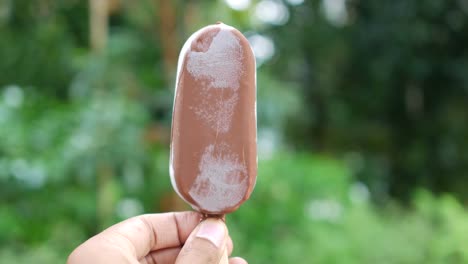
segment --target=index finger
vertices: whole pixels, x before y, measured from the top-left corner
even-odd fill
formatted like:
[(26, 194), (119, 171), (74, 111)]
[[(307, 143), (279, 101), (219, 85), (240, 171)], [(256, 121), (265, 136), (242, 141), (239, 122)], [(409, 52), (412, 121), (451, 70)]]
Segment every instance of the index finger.
[(153, 214), (148, 214), (134, 217), (110, 227), (95, 237), (95, 239), (107, 241), (112, 243), (119, 248), (129, 250), (139, 259), (145, 256), (150, 252), (155, 250), (182, 246), (192, 231), (198, 224), (201, 218), (201, 214), (194, 212), (171, 212), (173, 213)]

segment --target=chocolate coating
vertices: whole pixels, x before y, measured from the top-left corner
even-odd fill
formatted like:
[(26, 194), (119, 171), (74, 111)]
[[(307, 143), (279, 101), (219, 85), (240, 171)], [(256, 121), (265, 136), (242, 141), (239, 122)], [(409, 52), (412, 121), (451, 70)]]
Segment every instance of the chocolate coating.
[(196, 210), (208, 214), (224, 214), (234, 211), (250, 196), (255, 184), (257, 172), (256, 113), (256, 71), (254, 55), (246, 38), (237, 29), (220, 23), (205, 27), (194, 33), (187, 41), (181, 51), (179, 58), (173, 114), (171, 137), (170, 172), (172, 185), (178, 194)]

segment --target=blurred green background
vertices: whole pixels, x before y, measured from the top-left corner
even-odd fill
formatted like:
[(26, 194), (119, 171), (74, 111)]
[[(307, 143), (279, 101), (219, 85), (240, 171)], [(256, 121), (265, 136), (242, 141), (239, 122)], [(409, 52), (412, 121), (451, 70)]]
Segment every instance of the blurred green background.
[(258, 66), (258, 123), (259, 173), (256, 188), (250, 200), (226, 219), (235, 244), (235, 253), (253, 263), (468, 263), (468, 72), (468, 0), (220, 0), (216, 1), (122, 0), (0, 0), (0, 263), (63, 263), (72, 249), (107, 226), (137, 214), (189, 209), (173, 192), (168, 175), (168, 151), (175, 71), (179, 49), (190, 34), (202, 26), (220, 21), (237, 27), (247, 36), (254, 50)]

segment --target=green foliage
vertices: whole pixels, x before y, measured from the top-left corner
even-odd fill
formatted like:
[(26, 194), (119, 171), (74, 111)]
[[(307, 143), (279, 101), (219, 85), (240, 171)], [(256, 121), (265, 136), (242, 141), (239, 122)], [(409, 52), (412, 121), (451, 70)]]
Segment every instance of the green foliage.
[(115, 6), (110, 16), (106, 48), (100, 53), (89, 49), (89, 1), (0, 0), (0, 263), (62, 263), (72, 249), (105, 227), (136, 214), (162, 211), (167, 197), (173, 194), (168, 175), (168, 151), (176, 54), (169, 51), (179, 49), (188, 35), (200, 27), (219, 20), (237, 27), (248, 36), (259, 34), (274, 41), (274, 55), (258, 68), (259, 177), (251, 199), (226, 219), (236, 248), (234, 253), (256, 263), (468, 263), (468, 213), (460, 200), (466, 198), (468, 134), (467, 111), (467, 44), (468, 7), (464, 1), (364, 1), (346, 0), (346, 21), (333, 20), (325, 11), (326, 0), (305, 1), (299, 5), (287, 4), (295, 1), (269, 1), (283, 4), (290, 20), (274, 25), (258, 21), (257, 0), (245, 11), (232, 10), (222, 1), (165, 1), (166, 7), (161, 6), (162, 1), (111, 1)]
[[(325, 2), (335, 3), (337, 7), (341, 1), (320, 1), (304, 1), (304, 6), (292, 10), (290, 23), (272, 31), (284, 60), (272, 65), (274, 73), (285, 79), (301, 80), (304, 114), (296, 116), (286, 128), (288, 140), (300, 148), (344, 152), (359, 152), (363, 157), (363, 168), (358, 173), (358, 177), (370, 185), (371, 190), (378, 199), (385, 200), (388, 194), (408, 200), (414, 188), (422, 186), (437, 192), (455, 192), (461, 199), (466, 199), (468, 140), (467, 106), (468, 92), (468, 56), (466, 50), (468, 23), (468, 9), (466, 2), (453, 0), (444, 1), (392, 0), (377, 1), (347, 0), (345, 23), (337, 23), (333, 16), (327, 15), (323, 7)], [(376, 176), (374, 169), (377, 165), (381, 173)], [(282, 39), (295, 39), (294, 43)]]
[(250, 201), (227, 219), (236, 247), (236, 253), (255, 263), (427, 263), (464, 263), (468, 261), (468, 251), (466, 247), (468, 232), (468, 214), (460, 204), (450, 195), (435, 197), (426, 191), (419, 191), (412, 200), (411, 211), (396, 204), (379, 207), (371, 204), (366, 193), (367, 189), (359, 183), (352, 183), (348, 171), (342, 162), (318, 156), (299, 155), (282, 155), (268, 161), (261, 162), (259, 167), (260, 173), (255, 191)]
[[(448, 195), (437, 198), (426, 191), (420, 191), (414, 196), (410, 211), (396, 204), (378, 208), (370, 203), (367, 188), (360, 183), (353, 183), (345, 163), (329, 157), (287, 153), (259, 162), (259, 175), (254, 193), (249, 201), (236, 212), (227, 216), (227, 223), (236, 246), (235, 254), (243, 256), (253, 262), (283, 263), (288, 261), (298, 263), (460, 263), (468, 261), (468, 252), (465, 247), (468, 235), (468, 214), (457, 201)], [(16, 203), (0, 207), (0, 231), (2, 235), (0, 257), (8, 263), (61, 263), (68, 253), (89, 235), (85, 230), (89, 230), (95, 209), (93, 198), (89, 195), (94, 187), (81, 187), (81, 189), (69, 187), (63, 190), (44, 188), (34, 193), (35, 200), (31, 200), (30, 196), (18, 197)], [(167, 157), (161, 158), (163, 170), (167, 169)], [(148, 182), (158, 190), (157, 183), (165, 182), (160, 180), (156, 182)], [(120, 219), (118, 215), (113, 214), (112, 223)], [(119, 187), (124, 179), (118, 179)], [(56, 201), (49, 206), (51, 200)]]

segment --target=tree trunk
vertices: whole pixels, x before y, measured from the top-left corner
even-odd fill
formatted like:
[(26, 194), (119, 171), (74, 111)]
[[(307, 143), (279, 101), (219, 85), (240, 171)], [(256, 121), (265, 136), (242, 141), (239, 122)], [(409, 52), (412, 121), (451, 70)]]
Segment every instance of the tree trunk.
[(89, 6), (90, 12), (89, 16), (90, 36), (90, 42), (91, 50), (96, 53), (101, 53), (105, 48), (107, 43), (108, 21), (108, 0), (89, 0)]

